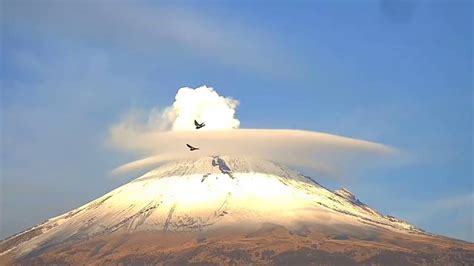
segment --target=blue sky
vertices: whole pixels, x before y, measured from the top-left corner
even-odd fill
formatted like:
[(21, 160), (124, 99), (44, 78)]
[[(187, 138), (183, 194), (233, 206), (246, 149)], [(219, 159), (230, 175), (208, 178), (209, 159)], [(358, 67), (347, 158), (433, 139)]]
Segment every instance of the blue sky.
[(342, 182), (323, 177), (315, 178), (331, 188), (347, 187), (363, 201), (381, 211), (409, 221), (428, 231), (474, 242), (473, 222), (474, 208), (473, 172), (472, 17), (472, 1), (333, 1), (257, 3), (231, 1), (196, 5), (192, 1), (175, 4), (144, 1), (131, 3), (76, 1), (61, 4), (57, 1), (2, 1), (1, 27), (1, 217), (0, 238), (5, 237), (92, 200), (130, 179), (110, 179), (106, 172), (134, 157), (114, 152), (105, 144), (109, 128), (131, 109), (170, 105), (179, 87), (213, 86), (221, 95), (234, 97), (240, 101), (237, 116), (244, 128), (281, 128), (313, 130), (379, 142), (399, 148), (407, 158), (406, 163), (371, 171)]

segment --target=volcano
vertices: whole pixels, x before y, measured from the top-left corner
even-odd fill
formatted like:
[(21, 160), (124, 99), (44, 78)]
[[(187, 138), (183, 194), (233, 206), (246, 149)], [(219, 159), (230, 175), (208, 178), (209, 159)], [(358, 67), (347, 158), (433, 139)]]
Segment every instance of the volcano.
[(126, 264), (160, 264), (173, 265), (196, 264), (215, 265), (230, 264), (266, 264), (289, 265), (325, 264), (350, 265), (390, 264), (394, 265), (429, 264), (474, 264), (474, 244), (429, 233), (407, 222), (379, 212), (363, 203), (346, 188), (332, 192), (310, 178), (279, 164), (260, 159), (230, 156), (211, 156), (198, 159), (170, 162), (120, 187), (85, 205), (8, 238), (0, 242), (0, 264)]

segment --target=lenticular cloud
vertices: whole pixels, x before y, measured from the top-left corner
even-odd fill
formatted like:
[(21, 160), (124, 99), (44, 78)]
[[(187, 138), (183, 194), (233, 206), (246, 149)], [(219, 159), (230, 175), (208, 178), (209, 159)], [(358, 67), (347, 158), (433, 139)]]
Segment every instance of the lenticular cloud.
[[(149, 168), (167, 161), (216, 155), (239, 155), (266, 159), (294, 166), (308, 167), (329, 175), (338, 176), (345, 172), (360, 168), (363, 162), (373, 162), (384, 156), (395, 154), (395, 149), (381, 144), (323, 133), (309, 131), (282, 129), (239, 129), (240, 121), (235, 117), (238, 101), (231, 98), (221, 96), (212, 88), (203, 86), (195, 89), (189, 88), (182, 88), (178, 90), (173, 105), (161, 110), (155, 109), (146, 114), (132, 113), (110, 129), (109, 141), (112, 146), (120, 150), (133, 153), (139, 156), (138, 160), (123, 165), (114, 170), (114, 173), (121, 173)], [(194, 120), (207, 123), (205, 127), (196, 131), (194, 127)], [(185, 144), (189, 143), (200, 148), (199, 152), (189, 152)]]

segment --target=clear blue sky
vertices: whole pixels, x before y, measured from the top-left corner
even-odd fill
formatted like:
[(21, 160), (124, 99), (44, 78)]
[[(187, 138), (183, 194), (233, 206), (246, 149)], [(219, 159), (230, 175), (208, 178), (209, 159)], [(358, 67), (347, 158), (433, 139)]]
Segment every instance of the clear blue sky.
[(128, 181), (107, 178), (107, 171), (133, 157), (115, 153), (105, 145), (108, 128), (130, 109), (170, 105), (178, 87), (208, 85), (214, 87), (221, 95), (232, 96), (241, 102), (237, 115), (245, 128), (287, 128), (320, 131), (384, 143), (401, 149), (410, 159), (404, 164), (371, 172), (340, 183), (324, 179), (320, 181), (332, 188), (346, 186), (363, 201), (381, 211), (409, 221), (428, 231), (473, 241), (473, 88), (473, 8), (472, 1), (318, 1), (310, 3), (262, 2), (258, 4), (239, 1), (203, 4), (157, 4), (152, 1), (143, 1), (138, 4), (84, 1), (71, 1), (67, 4), (42, 1), (1, 1), (1, 190), (1, 239), (85, 203)]

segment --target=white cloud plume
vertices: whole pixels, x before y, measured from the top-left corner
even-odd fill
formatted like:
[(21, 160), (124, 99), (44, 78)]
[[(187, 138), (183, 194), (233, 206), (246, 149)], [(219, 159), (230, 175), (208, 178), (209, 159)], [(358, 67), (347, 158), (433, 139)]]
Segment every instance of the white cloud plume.
[[(290, 165), (308, 167), (329, 175), (336, 176), (344, 172), (352, 171), (358, 168), (364, 160), (373, 163), (382, 155), (394, 154), (395, 149), (376, 143), (317, 132), (281, 129), (238, 129), (240, 122), (234, 117), (238, 101), (218, 95), (216, 91), (209, 87), (203, 86), (195, 89), (187, 88), (179, 89), (172, 106), (166, 108), (162, 111), (155, 110), (150, 113), (146, 125), (140, 122), (135, 113), (113, 127), (110, 132), (109, 141), (115, 147), (121, 150), (135, 153), (144, 158), (124, 165), (116, 169), (115, 174), (150, 167), (167, 161), (213, 155), (243, 155), (264, 158)], [(207, 123), (205, 127), (199, 130), (194, 130), (194, 119)], [(189, 143), (202, 149), (197, 152), (189, 152), (185, 144)]]
[(212, 87), (202, 86), (195, 89), (187, 87), (180, 88), (176, 94), (175, 101), (171, 107), (167, 108), (162, 112), (152, 112), (148, 122), (152, 125), (168, 125), (172, 131), (194, 130), (194, 120), (200, 121), (205, 121), (206, 126), (200, 130), (217, 130), (238, 128), (241, 122), (235, 118), (235, 112), (239, 102), (236, 100), (218, 95)]

